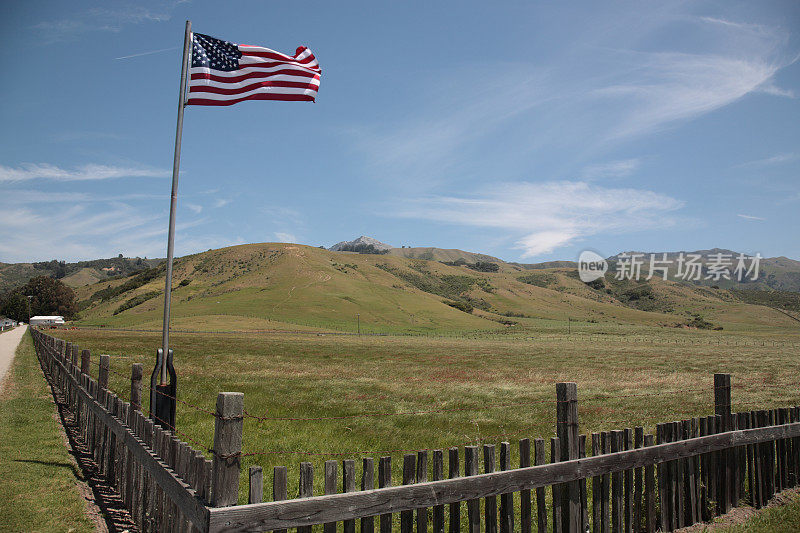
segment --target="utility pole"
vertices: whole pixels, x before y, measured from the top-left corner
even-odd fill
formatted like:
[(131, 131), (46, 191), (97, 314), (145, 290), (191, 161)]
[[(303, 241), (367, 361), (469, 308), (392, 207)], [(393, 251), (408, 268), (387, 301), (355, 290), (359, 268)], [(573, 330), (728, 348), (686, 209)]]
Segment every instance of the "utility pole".
[(571, 335), (571, 317), (568, 317), (568, 335)]
[(360, 326), (360, 313), (357, 313), (357, 319), (358, 329), (358, 333), (359, 337), (361, 335)]

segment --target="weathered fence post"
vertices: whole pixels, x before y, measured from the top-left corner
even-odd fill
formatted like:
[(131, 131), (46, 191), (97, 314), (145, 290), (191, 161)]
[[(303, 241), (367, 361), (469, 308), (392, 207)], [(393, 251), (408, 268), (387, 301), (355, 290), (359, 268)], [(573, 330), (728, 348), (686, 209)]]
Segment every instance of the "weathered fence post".
[[(273, 468), (273, 501), (281, 501), (287, 499), (288, 484), (287, 479), (287, 469), (283, 466), (277, 466)], [(287, 533), (288, 530), (275, 530), (274, 533)]]
[[(362, 470), (361, 489), (362, 491), (374, 489), (374, 462), (373, 458), (362, 458)], [(374, 533), (374, 517), (369, 517), (361, 518), (361, 533)], [(442, 525), (441, 531), (436, 529), (436, 514), (434, 514), (434, 533), (443, 533), (444, 522), (443, 509), (441, 509), (442, 517), (441, 523)], [(441, 474), (437, 479), (436, 460), (436, 452), (434, 452), (434, 480), (442, 479)], [(441, 451), (439, 451), (439, 458), (441, 462)]]
[[(302, 462), (300, 466), (299, 491), (298, 498), (313, 497), (313, 464), (309, 462)], [(312, 526), (304, 526), (296, 528), (298, 533), (312, 533)]]
[[(405, 454), (403, 458), (402, 483), (404, 485), (409, 485), (414, 483), (416, 464), (416, 454)], [(405, 510), (400, 513), (401, 518), (400, 523), (400, 529), (401, 533), (411, 533), (413, 528), (413, 510)]]
[[(556, 384), (557, 404), (557, 434), (560, 444), (560, 457), (561, 461), (579, 459), (579, 438), (577, 392), (577, 384), (573, 382)], [(561, 486), (562, 522), (563, 531), (576, 532), (581, 531), (581, 519), (582, 515), (580, 497), (580, 487), (578, 482), (569, 482)]]
[(263, 499), (263, 471), (261, 466), (250, 466), (249, 471), (248, 503), (252, 504), (255, 503), (261, 503)]
[(81, 374), (85, 375), (89, 375), (90, 371), (90, 350), (84, 349), (81, 353)]
[[(730, 374), (714, 373), (714, 395), (715, 415), (721, 416), (721, 423), (722, 427), (717, 429), (721, 432), (730, 431), (731, 405), (731, 378)], [(720, 513), (724, 514), (730, 511), (731, 503), (730, 483), (732, 482), (732, 454), (727, 450), (719, 451), (718, 490), (717, 499)]]
[[(513, 493), (507, 493), (500, 496), (500, 529), (501, 533), (513, 533), (514, 529), (514, 502)], [(509, 442), (502, 442), (500, 446), (500, 458), (499, 462), (500, 470), (504, 471), (511, 470), (511, 446)]]
[[(335, 460), (327, 460), (324, 464), (323, 479), (324, 487), (323, 485), (324, 494), (328, 495), (337, 493), (338, 462)], [(329, 522), (324, 524), (323, 525), (323, 533), (336, 533), (337, 527), (337, 522)]]
[(131, 408), (137, 411), (141, 411), (142, 408), (141, 403), (143, 368), (141, 363), (133, 363), (131, 369), (131, 379), (130, 400)]
[[(355, 492), (355, 461), (351, 459), (347, 459), (342, 462), (342, 492)], [(355, 533), (355, 527), (356, 521), (353, 519), (343, 521), (343, 533)]]
[[(379, 488), (392, 487), (391, 472), (391, 456), (384, 456), (379, 459), (378, 475), (379, 481)], [(392, 514), (390, 513), (380, 514), (379, 524), (380, 532), (383, 533), (390, 533), (392, 526)], [(451, 517), (451, 524), (452, 522), (452, 515)]]
[(212, 506), (217, 507), (231, 506), (237, 503), (239, 487), (240, 463), (243, 423), (243, 393), (229, 392), (223, 392), (218, 394), (216, 406), (215, 429), (213, 449)]
[[(467, 512), (468, 526), (467, 530), (471, 533), (480, 533), (481, 528), (480, 511), (480, 499), (472, 499), (467, 501)], [(465, 446), (465, 476), (473, 476), (479, 474), (479, 459), (477, 446)]]
[[(95, 400), (101, 405), (105, 407), (105, 399), (107, 394), (110, 364), (110, 359), (109, 355), (101, 355), (100, 359), (97, 386), (95, 393)], [(105, 472), (104, 454), (106, 445), (105, 438), (106, 436), (105, 425), (98, 420), (95, 425), (95, 458), (101, 472)]]

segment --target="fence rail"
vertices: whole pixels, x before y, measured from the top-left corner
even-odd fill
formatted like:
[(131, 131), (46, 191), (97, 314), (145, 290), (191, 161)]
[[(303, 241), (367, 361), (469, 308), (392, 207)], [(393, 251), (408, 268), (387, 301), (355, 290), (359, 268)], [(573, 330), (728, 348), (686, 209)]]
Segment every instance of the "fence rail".
[(669, 531), (710, 519), (745, 501), (760, 508), (777, 492), (800, 484), (800, 407), (731, 413), (731, 379), (729, 374), (716, 374), (708, 397), (713, 400), (715, 415), (657, 424), (655, 435), (645, 434), (643, 427), (580, 435), (578, 423), (578, 391), (575, 383), (559, 383), (556, 387), (556, 435), (550, 438), (550, 460), (547, 464), (545, 439), (520, 439), (518, 468), (510, 466), (511, 442), (501, 442), (497, 462), (495, 445), (465, 446), (462, 459), (459, 448), (420, 451), (403, 455), (402, 484), (393, 486), (391, 456), (361, 458), (360, 490), (356, 490), (356, 460), (326, 461), (323, 476), (325, 495), (313, 495), (313, 463), (300, 463), (298, 498), (288, 499), (286, 467), (275, 467), (272, 473), (272, 502), (263, 502), (264, 477), (260, 467), (249, 468), (249, 504), (237, 506), (242, 454), (243, 425), (247, 415), (241, 393), (220, 393), (216, 399), (214, 442), (210, 460), (177, 437), (181, 432), (145, 417), (141, 410), (142, 365), (132, 366), (130, 403), (108, 389), (109, 356), (100, 355), (98, 379), (92, 379), (89, 351), (32, 329), (37, 353), (50, 382), (63, 394), (98, 465), (119, 492), (137, 526), (144, 531), (285, 531), (292, 527), (304, 533), (321, 524), (323, 532), (335, 532), (340, 521), (345, 533), (355, 532), (357, 520), (363, 533), (399, 531), (469, 532), (608, 532)]

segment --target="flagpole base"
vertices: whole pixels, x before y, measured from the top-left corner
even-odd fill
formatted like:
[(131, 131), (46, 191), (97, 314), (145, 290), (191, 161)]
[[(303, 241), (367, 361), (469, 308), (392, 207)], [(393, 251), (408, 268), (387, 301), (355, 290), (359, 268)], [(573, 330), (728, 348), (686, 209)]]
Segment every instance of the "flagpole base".
[[(169, 348), (166, 360), (163, 356), (163, 349), (157, 349), (156, 364), (151, 377), (151, 388), (149, 417), (158, 425), (169, 432), (175, 429), (176, 417), (177, 379), (173, 364), (173, 350)], [(159, 379), (165, 366), (169, 377), (169, 383), (160, 383)]]

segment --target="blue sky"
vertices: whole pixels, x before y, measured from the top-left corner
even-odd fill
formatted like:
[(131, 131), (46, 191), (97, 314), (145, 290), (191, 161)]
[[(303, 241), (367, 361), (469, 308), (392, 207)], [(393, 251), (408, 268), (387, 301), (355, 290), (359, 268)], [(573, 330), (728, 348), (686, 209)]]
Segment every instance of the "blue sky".
[(185, 115), (176, 248), (178, 255), (240, 243), (282, 241), (327, 246), (365, 233), (393, 245), (459, 248), (526, 262), (574, 258), (587, 247), (608, 256), (623, 250), (663, 251), (721, 247), (768, 256), (800, 257), (800, 3), (796, 2), (317, 2), (23, 2), (0, 4), (0, 64), (4, 81), (0, 90), (0, 261), (94, 258), (113, 255), (164, 257), (183, 25), (190, 18), (196, 31), (239, 43), (259, 45), (290, 53), (301, 44), (312, 48), (323, 70), (317, 103), (246, 102), (225, 108), (188, 107)]

